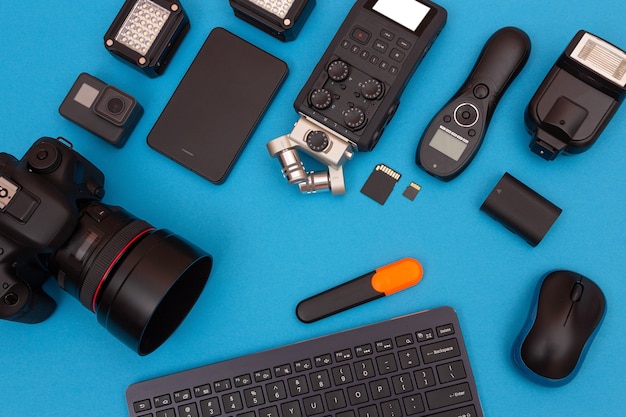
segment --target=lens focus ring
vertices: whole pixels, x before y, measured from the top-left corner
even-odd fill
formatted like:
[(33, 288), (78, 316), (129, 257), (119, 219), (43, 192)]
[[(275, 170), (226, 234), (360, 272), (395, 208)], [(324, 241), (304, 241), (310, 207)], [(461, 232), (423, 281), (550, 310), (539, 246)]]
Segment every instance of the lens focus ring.
[(115, 233), (115, 235), (95, 254), (96, 258), (91, 266), (85, 275), (80, 291), (80, 302), (88, 309), (95, 312), (95, 306), (97, 293), (101, 284), (107, 279), (108, 275), (115, 266), (116, 263), (132, 245), (134, 241), (145, 233), (154, 229), (151, 225), (144, 221), (140, 220), (134, 220)]

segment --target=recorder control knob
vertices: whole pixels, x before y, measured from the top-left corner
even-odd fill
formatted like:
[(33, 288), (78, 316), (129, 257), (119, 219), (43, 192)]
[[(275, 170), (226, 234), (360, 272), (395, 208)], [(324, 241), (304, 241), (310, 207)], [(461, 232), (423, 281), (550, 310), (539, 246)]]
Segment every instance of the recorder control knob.
[(362, 126), (365, 122), (365, 116), (364, 111), (357, 107), (352, 107), (343, 112), (343, 114), (346, 125), (351, 128), (356, 129)]
[(347, 64), (343, 61), (339, 60), (334, 60), (336, 61), (331, 62), (327, 69), (328, 74), (331, 79), (339, 82), (344, 80), (348, 77), (349, 73), (349, 68)]
[(383, 87), (381, 82), (377, 80), (373, 79), (369, 79), (361, 85), (361, 92), (365, 98), (370, 100), (374, 100), (378, 98), (382, 95), (383, 91)]
[(310, 149), (316, 152), (320, 152), (325, 150), (329, 144), (329, 139), (326, 133), (322, 131), (310, 131), (306, 136), (305, 140)]
[(316, 89), (311, 93), (310, 98), (311, 103), (313, 107), (319, 110), (322, 110), (327, 108), (331, 105), (332, 101), (332, 97), (330, 92), (324, 89)]

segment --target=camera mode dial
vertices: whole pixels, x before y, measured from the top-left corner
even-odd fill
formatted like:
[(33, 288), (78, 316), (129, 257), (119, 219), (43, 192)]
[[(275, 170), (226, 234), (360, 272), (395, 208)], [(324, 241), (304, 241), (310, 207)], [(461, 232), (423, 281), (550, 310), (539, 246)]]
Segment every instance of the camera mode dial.
[(339, 60), (334, 60), (336, 61), (331, 62), (327, 69), (328, 74), (331, 79), (338, 82), (345, 80), (349, 74), (349, 68), (347, 64), (343, 61)]
[(315, 131), (310, 131), (306, 136), (305, 140), (310, 149), (316, 152), (320, 152), (325, 150), (329, 145), (329, 139), (326, 133), (322, 131), (317, 130)]
[(361, 86), (361, 92), (365, 98), (370, 100), (374, 100), (382, 96), (383, 91), (383, 87), (381, 82), (377, 80), (373, 79), (367, 79)]
[(356, 129), (362, 126), (365, 122), (365, 116), (364, 111), (357, 107), (352, 107), (343, 112), (344, 121), (347, 126), (351, 128)]
[(40, 142), (37, 146), (32, 148), (27, 157), (28, 164), (29, 168), (35, 173), (42, 174), (47, 174), (52, 172), (58, 168), (61, 162), (61, 156), (56, 147), (49, 143), (45, 142)]
[(332, 101), (332, 97), (330, 92), (324, 89), (316, 89), (311, 93), (310, 98), (312, 106), (318, 110), (322, 110), (327, 108), (331, 106)]

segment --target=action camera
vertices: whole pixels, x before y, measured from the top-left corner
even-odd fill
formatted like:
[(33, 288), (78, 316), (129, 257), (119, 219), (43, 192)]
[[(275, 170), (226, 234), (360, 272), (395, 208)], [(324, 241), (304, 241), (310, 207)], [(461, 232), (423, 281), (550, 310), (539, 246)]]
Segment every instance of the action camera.
[(59, 109), (59, 113), (63, 116), (115, 146), (120, 148), (124, 145), (143, 113), (143, 108), (135, 98), (115, 87), (107, 84), (87, 73), (81, 73), (65, 98)]

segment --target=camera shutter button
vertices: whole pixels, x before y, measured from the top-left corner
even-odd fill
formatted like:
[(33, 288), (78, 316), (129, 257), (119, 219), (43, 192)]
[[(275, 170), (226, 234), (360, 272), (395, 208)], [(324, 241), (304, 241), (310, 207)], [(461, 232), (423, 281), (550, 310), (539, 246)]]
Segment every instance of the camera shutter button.
[(52, 172), (57, 169), (61, 162), (61, 156), (57, 149), (51, 143), (41, 142), (27, 157), (29, 167), (33, 172), (41, 174), (47, 174)]

